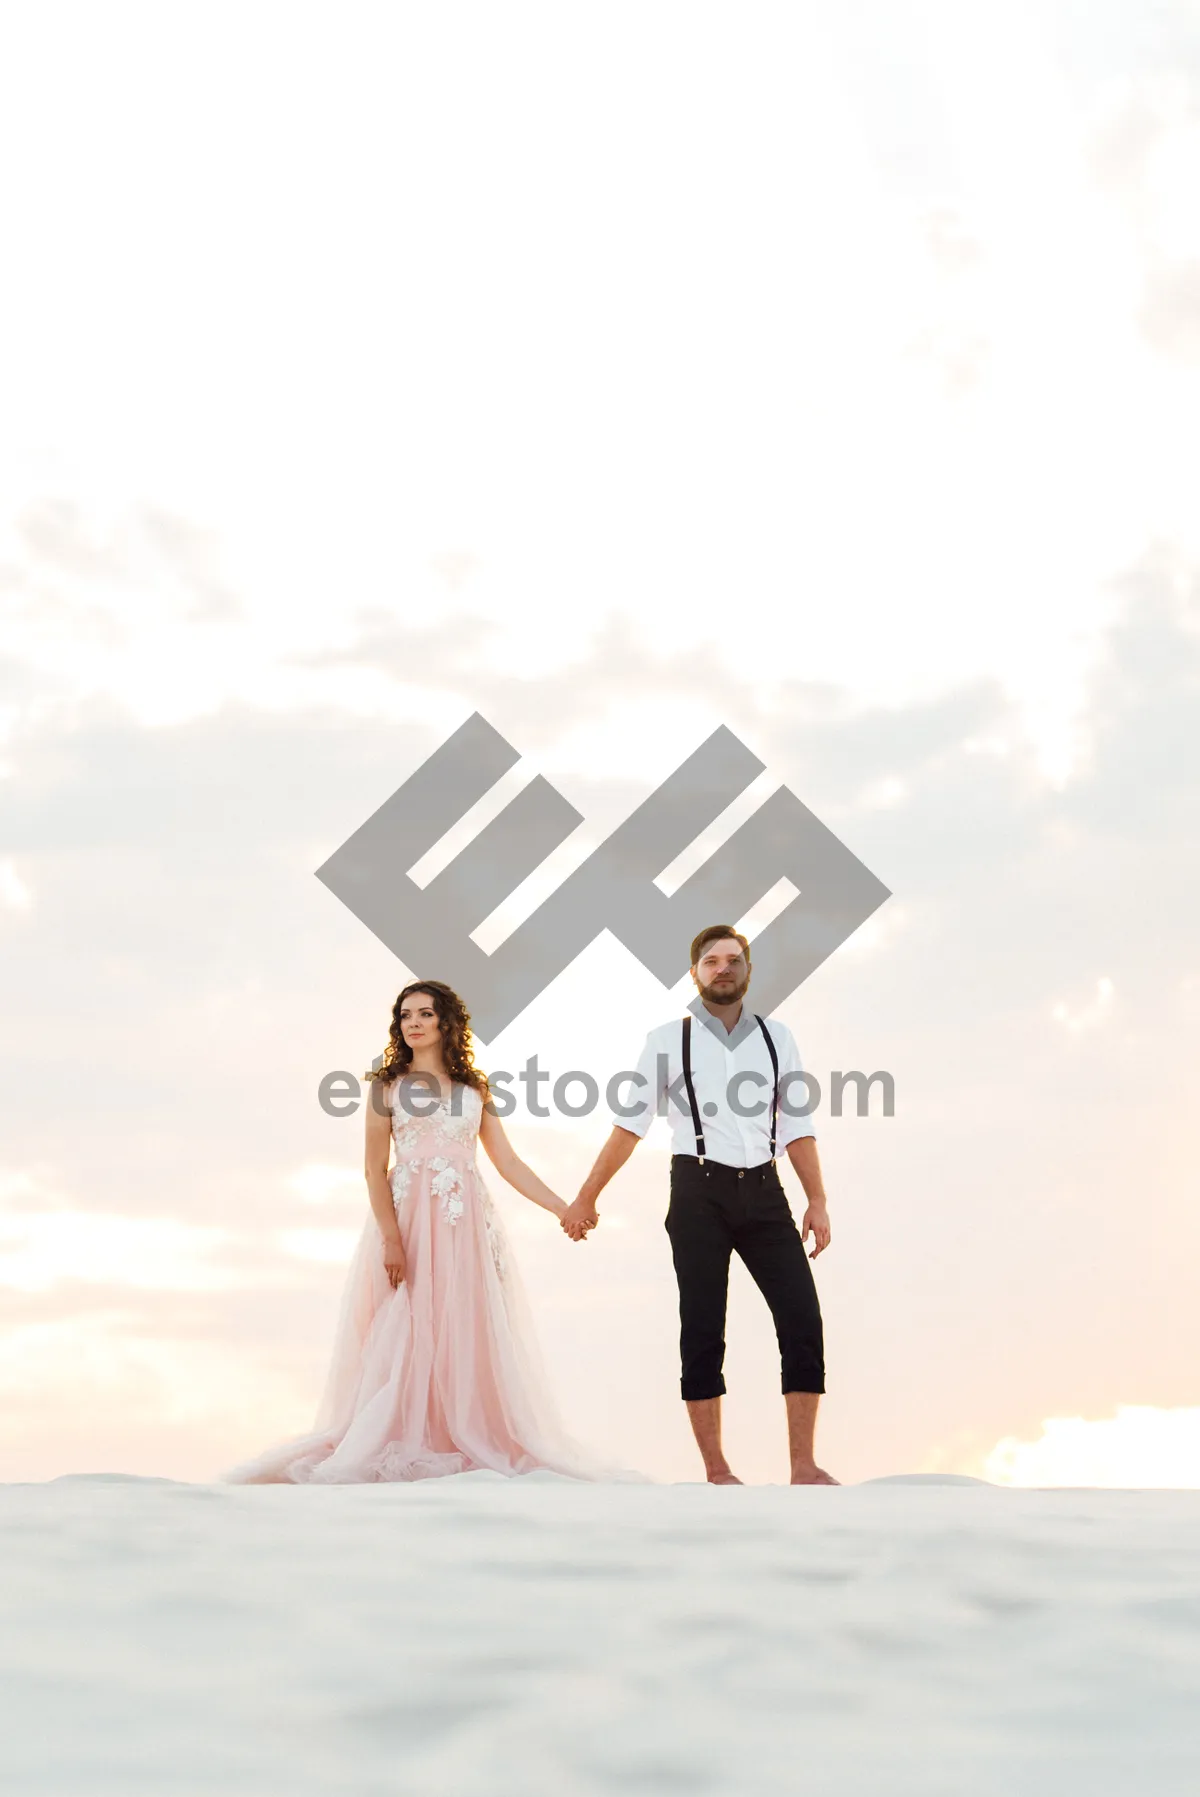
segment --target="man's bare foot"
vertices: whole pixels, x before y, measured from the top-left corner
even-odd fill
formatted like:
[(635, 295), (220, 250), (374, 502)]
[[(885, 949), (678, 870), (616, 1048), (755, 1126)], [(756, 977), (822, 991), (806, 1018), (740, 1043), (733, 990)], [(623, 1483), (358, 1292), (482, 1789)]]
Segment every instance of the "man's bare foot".
[(732, 1470), (727, 1466), (707, 1471), (706, 1476), (707, 1482), (720, 1485), (741, 1485), (743, 1482), (733, 1474)]
[(812, 1463), (805, 1466), (793, 1468), (790, 1483), (795, 1484), (839, 1485), (840, 1482), (833, 1478), (828, 1472)]

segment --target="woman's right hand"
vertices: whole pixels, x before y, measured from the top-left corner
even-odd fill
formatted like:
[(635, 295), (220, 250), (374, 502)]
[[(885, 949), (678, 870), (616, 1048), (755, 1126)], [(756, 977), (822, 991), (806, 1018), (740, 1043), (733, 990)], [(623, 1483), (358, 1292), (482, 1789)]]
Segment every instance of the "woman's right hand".
[(391, 1286), (395, 1289), (404, 1281), (406, 1273), (406, 1258), (402, 1241), (397, 1237), (385, 1239), (383, 1253), (384, 1266)]

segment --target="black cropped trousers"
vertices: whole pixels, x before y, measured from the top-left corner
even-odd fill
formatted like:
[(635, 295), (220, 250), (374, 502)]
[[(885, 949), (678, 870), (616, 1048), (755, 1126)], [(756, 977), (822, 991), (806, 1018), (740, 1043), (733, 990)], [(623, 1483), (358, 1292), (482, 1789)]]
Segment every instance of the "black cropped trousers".
[(671, 1160), (670, 1203), (665, 1221), (679, 1287), (681, 1375), (681, 1394), (684, 1400), (717, 1397), (727, 1391), (723, 1373), (730, 1254), (738, 1253), (767, 1302), (773, 1318), (780, 1352), (782, 1391), (825, 1392), (823, 1326), (812, 1269), (773, 1160), (748, 1170), (676, 1153)]

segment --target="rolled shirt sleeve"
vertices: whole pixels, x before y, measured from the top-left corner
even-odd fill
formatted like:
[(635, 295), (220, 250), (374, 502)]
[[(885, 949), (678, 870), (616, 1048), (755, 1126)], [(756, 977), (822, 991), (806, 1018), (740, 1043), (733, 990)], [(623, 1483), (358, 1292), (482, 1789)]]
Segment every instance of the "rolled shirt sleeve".
[(644, 1138), (653, 1121), (666, 1088), (666, 1057), (660, 1031), (652, 1030), (647, 1036), (633, 1074), (613, 1075), (606, 1095), (612, 1108), (611, 1122), (615, 1126)]
[(788, 1027), (775, 1022), (775, 1035), (779, 1066), (779, 1100), (776, 1141), (777, 1150), (785, 1150), (789, 1143), (803, 1137), (815, 1137), (816, 1132), (810, 1115), (799, 1115), (795, 1113), (815, 1106), (816, 1092), (804, 1076), (805, 1072), (794, 1037)]

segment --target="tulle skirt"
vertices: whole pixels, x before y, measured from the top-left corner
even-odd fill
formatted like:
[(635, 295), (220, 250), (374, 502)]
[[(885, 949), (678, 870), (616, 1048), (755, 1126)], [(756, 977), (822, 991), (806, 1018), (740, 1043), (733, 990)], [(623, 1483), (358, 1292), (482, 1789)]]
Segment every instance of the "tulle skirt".
[(587, 1453), (566, 1431), (547, 1380), (521, 1279), (505, 1232), (472, 1154), (401, 1163), (392, 1169), (392, 1186), (406, 1257), (406, 1280), (393, 1289), (383, 1265), (381, 1232), (370, 1211), (348, 1268), (326, 1382), (312, 1432), (280, 1444), (218, 1475), (226, 1483), (349, 1483), (414, 1480), (485, 1469), (509, 1475), (545, 1470), (580, 1479), (638, 1478)]

